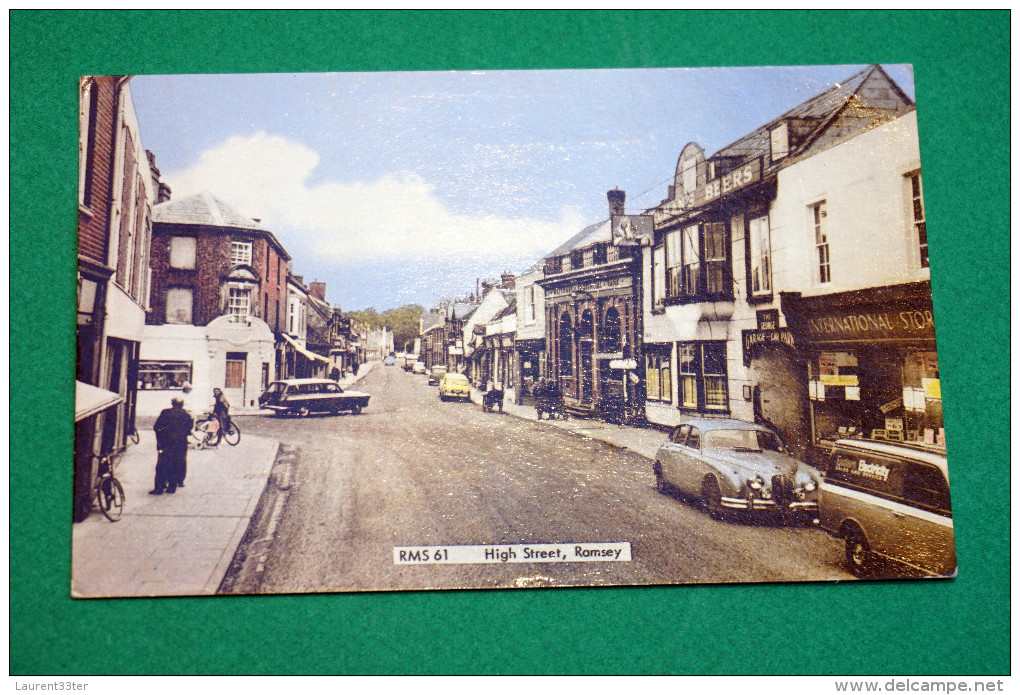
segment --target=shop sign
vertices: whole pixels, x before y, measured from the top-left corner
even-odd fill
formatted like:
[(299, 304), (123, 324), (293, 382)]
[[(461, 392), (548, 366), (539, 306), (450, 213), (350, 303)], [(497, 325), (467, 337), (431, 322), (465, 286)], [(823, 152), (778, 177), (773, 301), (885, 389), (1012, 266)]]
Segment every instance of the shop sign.
[(745, 330), (742, 331), (742, 337), (744, 360), (745, 367), (750, 365), (750, 355), (753, 348), (758, 345), (767, 344), (782, 344), (792, 348), (794, 345), (794, 337), (792, 331), (787, 328), (779, 328), (764, 330), (759, 329)]
[(612, 243), (617, 246), (652, 246), (653, 234), (653, 215), (611, 215)]
[(779, 313), (777, 309), (769, 309), (767, 310), (760, 310), (756, 312), (757, 323), (760, 330), (774, 330), (779, 329)]
[(546, 295), (547, 300), (554, 298), (568, 297), (579, 292), (592, 293), (602, 290), (617, 290), (631, 287), (633, 283), (630, 275), (620, 277), (590, 282), (573, 283), (569, 286), (547, 290)]
[(637, 362), (633, 359), (614, 359), (609, 362), (609, 368), (616, 370), (632, 370), (637, 369)]
[(912, 339), (927, 338), (934, 339), (935, 335), (932, 310), (892, 310), (886, 311), (849, 312), (819, 316), (808, 318), (807, 325), (811, 339), (818, 341), (845, 339)]
[(612, 353), (595, 353), (593, 356), (594, 359), (599, 360), (603, 360), (607, 359), (611, 360), (616, 359), (623, 359), (623, 353), (624, 352), (620, 351)]
[(447, 354), (457, 356), (465, 354), (463, 348), (454, 347), (450, 347)]
[(818, 379), (827, 386), (858, 386), (858, 376), (854, 374), (833, 375), (829, 374), (821, 374)]
[(705, 186), (695, 191), (694, 197), (695, 205), (703, 205), (743, 188), (761, 179), (761, 164), (760, 159), (756, 159), (751, 162), (729, 172), (718, 178), (708, 182)]

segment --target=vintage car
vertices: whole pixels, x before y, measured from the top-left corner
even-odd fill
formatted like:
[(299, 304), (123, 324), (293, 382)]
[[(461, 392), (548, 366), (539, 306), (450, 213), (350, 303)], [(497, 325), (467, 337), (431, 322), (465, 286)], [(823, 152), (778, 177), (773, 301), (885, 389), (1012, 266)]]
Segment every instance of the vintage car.
[(390, 355), (385, 357), (383, 361), (385, 366), (394, 366), (396, 363), (396, 358), (394, 355)]
[(444, 365), (434, 365), (429, 372), (428, 381), (428, 385), (437, 385), (440, 381), (443, 375), (447, 374), (448, 368)]
[(412, 368), (412, 373), (417, 374), (426, 374), (426, 367), (424, 362), (420, 361), (415, 361)]
[(465, 375), (453, 372), (448, 372), (441, 377), (439, 384), (439, 395), (441, 400), (446, 401), (452, 399), (458, 398), (466, 400), (470, 400), (470, 393), (471, 389), (469, 380)]
[(357, 414), (368, 405), (370, 394), (356, 391), (345, 391), (335, 380), (306, 378), (276, 381), (271, 383), (267, 389), (259, 398), (260, 407), (273, 410), (278, 417), (293, 415), (305, 417), (312, 413), (328, 413), (337, 414), (346, 411)]
[(658, 451), (653, 467), (657, 489), (664, 493), (673, 488), (681, 494), (699, 498), (711, 516), (719, 520), (736, 510), (796, 512), (813, 517), (817, 510), (817, 499), (821, 476), (815, 469), (791, 457), (781, 439), (772, 431), (762, 425), (731, 419), (693, 418), (685, 420), (674, 429)]
[(821, 487), (819, 503), (819, 518), (822, 528), (845, 540), (846, 560), (850, 570), (859, 577), (873, 576), (883, 564), (921, 574), (947, 576), (956, 572), (955, 540), (947, 470), (947, 460), (944, 449), (919, 444), (856, 439), (843, 439), (836, 442)]

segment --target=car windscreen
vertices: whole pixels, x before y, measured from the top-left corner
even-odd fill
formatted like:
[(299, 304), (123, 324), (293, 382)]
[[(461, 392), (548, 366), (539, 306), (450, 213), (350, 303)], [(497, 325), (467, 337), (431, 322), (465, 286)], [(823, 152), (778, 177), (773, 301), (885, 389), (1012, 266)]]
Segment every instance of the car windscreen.
[(754, 430), (710, 430), (704, 434), (705, 449), (725, 449), (737, 451), (752, 452), (772, 451), (785, 453), (785, 449), (777, 436), (771, 433)]
[(267, 394), (274, 394), (283, 392), (286, 386), (287, 385), (281, 382), (276, 382), (269, 385), (265, 392)]

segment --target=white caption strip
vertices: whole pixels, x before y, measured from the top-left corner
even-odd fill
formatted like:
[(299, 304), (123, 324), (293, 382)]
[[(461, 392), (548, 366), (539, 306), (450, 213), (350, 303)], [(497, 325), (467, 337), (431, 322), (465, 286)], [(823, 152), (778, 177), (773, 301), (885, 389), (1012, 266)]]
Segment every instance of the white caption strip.
[(543, 563), (566, 562), (622, 562), (631, 561), (631, 550), (629, 542), (615, 543), (566, 543), (544, 544), (477, 545), (394, 547), (393, 558), (395, 564), (466, 564), (538, 562)]

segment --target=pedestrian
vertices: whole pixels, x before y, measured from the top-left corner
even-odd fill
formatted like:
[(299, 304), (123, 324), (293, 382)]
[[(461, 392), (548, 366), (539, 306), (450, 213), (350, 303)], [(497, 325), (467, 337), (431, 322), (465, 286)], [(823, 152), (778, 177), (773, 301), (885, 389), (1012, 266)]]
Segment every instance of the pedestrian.
[(218, 445), (223, 436), (223, 433), (229, 431), (231, 424), (229, 413), (229, 409), (230, 405), (223, 393), (219, 388), (214, 388), (213, 392), (214, 398), (213, 413), (217, 420), (219, 425), (215, 444)]
[(148, 493), (152, 495), (169, 494), (175, 493), (177, 487), (182, 487), (186, 473), (186, 460), (189, 435), (194, 425), (192, 418), (183, 408), (183, 399), (174, 396), (171, 400), (171, 407), (163, 410), (158, 417), (154, 426), (157, 442), (158, 457), (156, 466), (154, 489)]
[(334, 381), (339, 381), (341, 377), (340, 371), (338, 367), (334, 366), (330, 373), (330, 379)]

